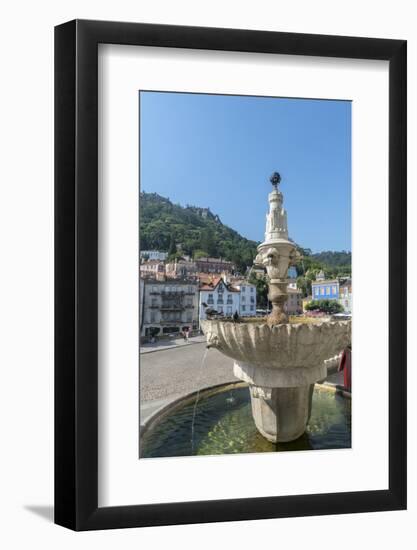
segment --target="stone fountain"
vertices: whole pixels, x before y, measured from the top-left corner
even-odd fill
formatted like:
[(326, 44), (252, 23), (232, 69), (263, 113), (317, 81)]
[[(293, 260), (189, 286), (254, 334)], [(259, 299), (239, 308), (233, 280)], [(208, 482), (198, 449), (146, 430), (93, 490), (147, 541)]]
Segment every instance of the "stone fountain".
[(254, 264), (265, 266), (268, 277), (269, 299), (272, 304), (272, 311), (266, 319), (232, 321), (215, 319), (202, 321), (201, 326), (206, 336), (208, 347), (214, 347), (225, 355), (234, 359), (234, 375), (249, 384), (253, 417), (258, 430), (268, 440), (274, 442), (288, 442), (296, 439), (304, 433), (311, 414), (312, 396), (315, 383), (326, 378), (328, 366), (333, 358), (349, 345), (351, 340), (351, 321), (305, 323), (290, 323), (284, 307), (287, 298), (288, 268), (300, 258), (296, 245), (288, 238), (287, 215), (283, 205), (283, 196), (278, 187), (282, 179), (276, 171), (271, 177), (273, 189), (269, 196), (269, 211), (267, 215), (265, 239), (258, 247), (258, 252)]

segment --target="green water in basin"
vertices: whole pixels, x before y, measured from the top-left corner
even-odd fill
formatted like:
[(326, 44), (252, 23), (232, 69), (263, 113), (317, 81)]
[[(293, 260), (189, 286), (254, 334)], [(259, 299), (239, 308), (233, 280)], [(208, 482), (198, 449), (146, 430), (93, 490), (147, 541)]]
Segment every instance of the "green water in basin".
[(195, 400), (188, 401), (163, 417), (144, 433), (141, 439), (141, 458), (240, 453), (293, 451), (302, 450), (351, 448), (351, 400), (323, 386), (316, 385), (313, 395), (312, 414), (306, 432), (298, 439), (292, 442), (274, 444), (263, 438), (257, 430), (252, 417), (249, 391), (248, 387), (237, 387), (212, 394), (201, 395), (196, 408), (193, 443), (191, 439), (193, 414)]

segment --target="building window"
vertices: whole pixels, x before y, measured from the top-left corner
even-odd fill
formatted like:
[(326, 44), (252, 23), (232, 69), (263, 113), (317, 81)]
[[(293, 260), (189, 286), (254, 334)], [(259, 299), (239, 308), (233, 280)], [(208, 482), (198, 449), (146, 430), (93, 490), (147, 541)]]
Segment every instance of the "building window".
[(242, 296), (242, 302), (245, 302), (245, 296)]
[(218, 313), (223, 313), (223, 307), (221, 306), (219, 307), (218, 308)]
[(229, 306), (227, 308), (227, 315), (231, 315), (232, 313), (232, 308), (233, 307)]
[(255, 292), (254, 291), (254, 289), (252, 286), (250, 289), (251, 293)]
[(244, 304), (242, 307), (242, 311), (246, 311), (246, 307)]
[(324, 287), (321, 287), (320, 290), (320, 294), (323, 295), (324, 295), (324, 289), (325, 291)]
[(241, 287), (242, 292), (245, 292), (246, 291), (246, 287), (244, 286)]
[(255, 309), (253, 305), (252, 305), (250, 309), (252, 310), (250, 311), (254, 311), (254, 309)]

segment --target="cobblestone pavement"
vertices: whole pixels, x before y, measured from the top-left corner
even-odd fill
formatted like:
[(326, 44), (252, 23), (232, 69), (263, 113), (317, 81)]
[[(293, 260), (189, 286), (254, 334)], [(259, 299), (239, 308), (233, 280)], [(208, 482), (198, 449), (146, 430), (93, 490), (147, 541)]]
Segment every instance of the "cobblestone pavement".
[[(140, 395), (141, 425), (145, 422), (155, 411), (173, 401), (197, 390), (219, 384), (238, 381), (233, 374), (233, 360), (225, 356), (215, 349), (208, 350), (203, 366), (202, 361), (206, 351), (205, 342), (192, 345), (182, 345), (166, 349), (160, 349), (154, 353), (140, 354)], [(335, 383), (343, 383), (343, 373), (338, 373), (329, 377), (328, 381)]]
[(141, 402), (162, 399), (178, 395), (184, 395), (205, 387), (236, 380), (233, 374), (233, 360), (213, 349), (208, 350), (203, 366), (201, 365), (206, 349), (204, 342), (192, 345), (178, 347), (171, 349), (161, 350), (155, 353), (141, 354), (140, 359), (140, 392)]
[(173, 349), (180, 346), (187, 346), (193, 344), (204, 342), (206, 341), (206, 336), (202, 335), (190, 337), (186, 342), (183, 338), (177, 338), (170, 340), (162, 340), (158, 341), (153, 344), (149, 343), (143, 344), (140, 347), (140, 354), (152, 353), (166, 349)]
[(205, 341), (191, 345), (180, 346), (169, 349), (158, 350), (154, 353), (140, 354), (140, 420), (143, 425), (152, 414), (160, 408), (177, 399), (200, 389), (223, 383), (237, 381), (233, 374), (233, 360), (213, 349), (208, 350), (203, 366), (202, 361), (206, 351)]

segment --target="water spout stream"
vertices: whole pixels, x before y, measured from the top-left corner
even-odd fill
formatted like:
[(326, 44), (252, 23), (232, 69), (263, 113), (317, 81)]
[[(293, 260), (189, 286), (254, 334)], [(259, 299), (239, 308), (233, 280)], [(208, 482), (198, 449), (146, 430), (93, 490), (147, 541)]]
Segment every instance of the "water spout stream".
[(194, 430), (196, 413), (200, 395), (201, 387), (201, 380), (203, 369), (204, 364), (206, 360), (207, 355), (210, 348), (207, 346), (203, 355), (199, 370), (197, 381), (198, 389), (193, 409), (191, 428), (191, 455), (195, 454), (194, 453)]

